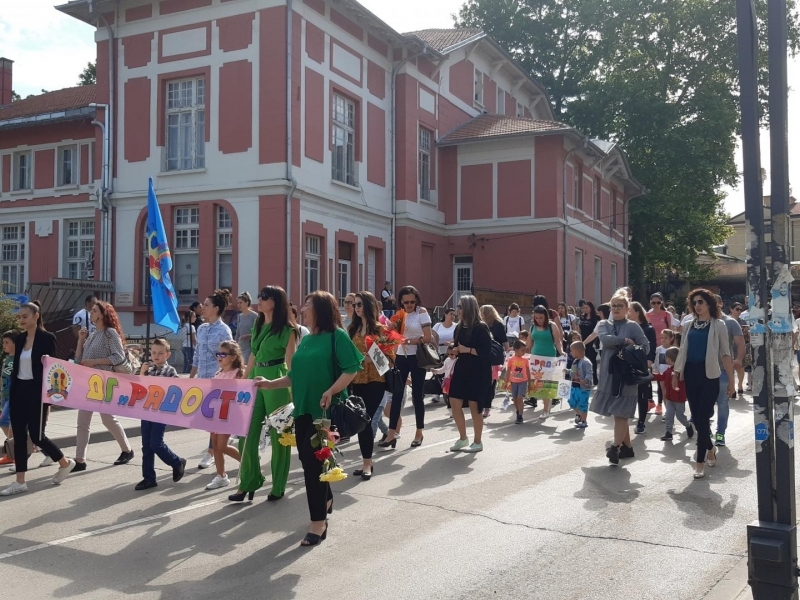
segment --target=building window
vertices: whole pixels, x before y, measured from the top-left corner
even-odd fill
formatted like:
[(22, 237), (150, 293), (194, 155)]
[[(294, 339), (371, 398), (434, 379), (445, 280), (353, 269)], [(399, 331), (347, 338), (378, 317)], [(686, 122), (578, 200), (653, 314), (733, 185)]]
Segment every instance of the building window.
[(22, 294), (25, 290), (25, 225), (7, 225), (2, 227), (2, 266), (0, 270), (0, 287), (5, 294)]
[(22, 190), (28, 190), (32, 188), (31, 182), (32, 180), (32, 159), (31, 152), (18, 152), (13, 155), (13, 188), (15, 191)]
[(169, 82), (167, 86), (167, 128), (166, 171), (197, 169), (205, 167), (205, 77)]
[(72, 145), (58, 148), (57, 161), (58, 159), (58, 186), (65, 186), (77, 184), (77, 146)]
[(332, 167), (332, 176), (334, 180), (351, 185), (356, 185), (355, 162), (356, 132), (356, 106), (354, 102), (338, 94), (334, 94), (332, 122), (332, 142), (333, 146)]
[(617, 264), (612, 262), (610, 266), (611, 278), (611, 289), (616, 291), (619, 287), (618, 284), (618, 279)]
[(583, 250), (575, 250), (575, 298), (576, 304), (583, 296)]
[(602, 297), (602, 259), (598, 257), (595, 257), (594, 262), (594, 288), (595, 303), (598, 305), (603, 302)]
[(199, 234), (200, 228), (198, 207), (181, 207), (174, 210), (174, 245), (175, 263), (173, 283), (175, 284), (180, 304), (189, 304), (197, 299), (199, 291)]
[(304, 264), (305, 284), (305, 296), (320, 289), (321, 243), (321, 237), (310, 235), (305, 235), (305, 260)]
[(497, 90), (496, 113), (499, 115), (505, 115), (505, 93), (502, 89), (498, 88)]
[(432, 163), (431, 158), (432, 136), (432, 132), (424, 128), (419, 128), (419, 198), (425, 200), (431, 201), (431, 173)]
[(66, 221), (66, 261), (65, 270), (67, 278), (77, 280), (94, 279), (95, 223), (94, 219)]
[(593, 180), (593, 192), (594, 214), (595, 219), (599, 221), (602, 219), (601, 210), (601, 187), (599, 178), (595, 177)]
[(574, 199), (573, 206), (580, 210), (583, 210), (582, 185), (582, 171), (580, 166), (576, 165), (574, 169), (574, 176), (573, 193)]
[(217, 206), (217, 231), (216, 235), (217, 241), (216, 255), (217, 267), (217, 282), (216, 287), (219, 289), (233, 289), (233, 260), (232, 256), (233, 246), (233, 228), (231, 216), (227, 209), (221, 206)]
[(483, 106), (484, 104), (484, 76), (482, 72), (475, 68), (474, 77), (474, 99), (476, 104)]
[(338, 248), (339, 252), (337, 278), (340, 306), (344, 308), (344, 302), (345, 298), (351, 291), (352, 287), (351, 283), (352, 279), (352, 253), (353, 245), (339, 241)]
[[(616, 192), (612, 192), (611, 205), (611, 210), (610, 221), (611, 229), (616, 231), (618, 226), (618, 217), (617, 212), (619, 207), (617, 201)], [(617, 289), (616, 287), (612, 289)]]

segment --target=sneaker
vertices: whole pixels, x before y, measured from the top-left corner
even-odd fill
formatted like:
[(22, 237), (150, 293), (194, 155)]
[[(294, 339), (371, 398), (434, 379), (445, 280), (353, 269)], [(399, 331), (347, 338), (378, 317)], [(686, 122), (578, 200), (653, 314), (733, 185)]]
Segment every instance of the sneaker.
[(539, 419), (541, 420), (545, 420), (550, 416), (548, 412), (543, 412), (539, 415)]
[(122, 452), (118, 458), (113, 464), (116, 466), (123, 465), (129, 463), (134, 457), (134, 452), (135, 451), (131, 450), (127, 452)]
[(577, 423), (575, 427), (579, 429), (584, 429), (588, 427), (588, 425), (586, 421), (579, 421), (581, 422)]
[(204, 469), (214, 465), (215, 461), (214, 456), (210, 452), (206, 451), (201, 460), (198, 466), (199, 469)]
[(205, 487), (206, 490), (212, 490), (217, 489), (228, 486), (231, 483), (227, 475), (221, 477), (218, 475), (214, 477), (214, 478), (210, 484)]
[(663, 413), (663, 406), (662, 404), (658, 404), (656, 407), (655, 412), (656, 415), (662, 415)]
[(1, 491), (0, 492), (0, 496), (9, 496), (26, 492), (28, 491), (27, 483), (19, 483), (15, 481), (11, 483), (8, 487)]
[(469, 446), (469, 447), (464, 449), (463, 452), (470, 453), (475, 453), (483, 451), (483, 447), (482, 443), (474, 443)]
[(634, 458), (634, 453), (632, 447), (628, 447), (623, 444), (620, 447), (618, 454), (620, 458)]
[(76, 464), (76, 463), (73, 459), (69, 459), (67, 466), (63, 467), (59, 467), (52, 479), (54, 485), (60, 485), (69, 475), (72, 471)]
[(648, 400), (648, 412), (652, 410), (656, 407), (656, 405), (654, 401), (650, 400), (649, 402)]
[(87, 467), (86, 461), (82, 462), (78, 462), (76, 461), (74, 466), (71, 472), (81, 472), (86, 471)]
[(6, 456), (0, 458), (0, 465), (7, 465), (14, 464), (14, 459), (13, 459), (6, 455)]
[(661, 438), (660, 437), (661, 441), (671, 441), (673, 440), (673, 436), (672, 432), (667, 431)]
[(39, 464), (39, 468), (46, 467), (53, 465), (55, 461), (54, 461), (48, 456), (46, 456), (42, 462)]
[(688, 427), (686, 429), (686, 433), (688, 438), (693, 438), (694, 434), (694, 428), (691, 423), (690, 423)]
[(523, 417), (521, 413), (517, 413), (515, 424), (523, 424)]
[(726, 445), (725, 440), (725, 435), (721, 433), (717, 433), (716, 436), (715, 441), (715, 445), (718, 446), (722, 446), (724, 447)]
[(641, 434), (645, 433), (646, 429), (644, 424), (642, 423), (637, 423), (636, 428), (635, 426), (634, 433), (637, 434)]
[(135, 491), (141, 491), (156, 487), (157, 487), (157, 482), (153, 480), (143, 480), (134, 487)]
[(177, 482), (181, 480), (185, 473), (185, 469), (187, 461), (183, 458), (180, 458), (180, 462), (179, 466), (173, 467), (173, 482)]
[(580, 423), (581, 422), (581, 418), (580, 415), (576, 414), (574, 420), (574, 421), (576, 425)]
[(470, 444), (468, 439), (460, 439), (450, 448), (450, 452), (457, 452), (462, 450)]
[(619, 449), (617, 446), (611, 445), (607, 451), (606, 455), (610, 462), (610, 463), (615, 465), (619, 463)]

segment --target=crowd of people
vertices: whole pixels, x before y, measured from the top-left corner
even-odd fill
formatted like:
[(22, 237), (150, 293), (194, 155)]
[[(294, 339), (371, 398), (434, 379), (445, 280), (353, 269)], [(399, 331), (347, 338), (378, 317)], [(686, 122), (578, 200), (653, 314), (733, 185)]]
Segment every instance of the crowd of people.
[[(525, 405), (538, 410), (537, 421), (548, 419), (555, 397), (536, 397), (529, 357), (566, 358), (565, 378), (572, 381), (568, 404), (575, 414), (574, 427), (585, 430), (589, 412), (613, 419), (614, 437), (604, 453), (612, 466), (634, 457), (631, 436), (645, 434), (649, 414), (663, 417), (663, 442), (673, 440), (675, 418), (683, 425), (686, 437), (696, 439), (694, 478), (704, 478), (717, 461), (716, 447), (724, 446), (730, 399), (742, 391), (753, 358), (741, 304), (734, 304), (726, 316), (721, 299), (705, 289), (694, 289), (688, 296), (687, 314), (681, 319), (658, 293), (651, 295), (649, 311), (632, 299), (630, 288), (621, 288), (604, 306), (581, 300), (577, 309), (560, 302), (553, 310), (544, 296), (535, 296), (529, 323), (513, 303), (502, 317), (493, 305), (480, 306), (474, 295), (461, 296), (455, 307), (445, 309), (439, 322), (424, 306), (420, 292), (413, 286), (404, 286), (395, 294), (388, 282), (377, 296), (366, 290), (345, 296), (342, 315), (338, 301), (325, 290), (310, 294), (298, 312), (281, 287), (265, 286), (258, 294), (254, 310), (252, 295), (244, 291), (235, 300), (238, 310), (233, 332), (223, 318), (233, 300), (229, 290), (217, 290), (186, 312), (180, 331), (184, 370), (191, 378), (252, 378), (258, 390), (248, 434), (234, 441), (227, 435), (211, 433), (198, 469), (216, 468), (207, 490), (230, 486), (226, 462), (239, 462), (239, 488), (227, 498), (232, 502), (250, 501), (266, 482), (260, 463), (259, 444), (267, 417), (293, 403), (294, 434), (304, 477), (311, 525), (301, 544), (312, 547), (326, 538), (334, 500), (314, 445), (318, 432), (314, 421), (327, 415), (331, 405), (350, 395), (361, 398), (371, 424), (356, 434), (362, 463), (351, 474), (367, 482), (375, 475), (373, 452), (397, 449), (408, 385), (414, 412), (413, 448), (423, 445), (426, 422), (426, 387), (432, 380), (438, 387), (432, 401), (443, 397), (458, 434), (450, 452), (484, 452), (483, 429), (499, 389), (505, 409), (513, 403), (515, 423), (523, 425)], [(76, 456), (69, 458), (44, 434), (50, 408), (42, 400), (43, 357), (56, 354), (55, 337), (43, 327), (40, 304), (24, 303), (18, 310), (19, 331), (3, 333), (3, 408), (0, 426), (12, 440), (14, 481), (0, 493), (5, 496), (27, 492), (26, 475), (33, 446), (46, 456), (44, 464), (59, 463), (52, 482), (59, 485), (70, 473), (85, 471), (92, 412), (78, 411)], [(113, 306), (90, 296), (75, 318), (79, 329), (75, 362), (94, 369), (123, 371), (130, 361), (122, 328)], [(175, 483), (184, 476), (187, 462), (168, 447), (163, 424), (142, 421), (142, 480), (134, 487), (138, 492), (158, 486), (154, 464), (156, 455), (171, 469)], [(269, 502), (285, 497), (292, 447), (279, 442), (282, 433), (268, 426), (271, 445)], [(149, 356), (136, 373), (146, 377), (177, 377), (169, 341), (152, 339)], [(115, 465), (130, 463), (135, 454), (123, 428), (113, 415), (100, 415), (121, 449)], [(377, 367), (368, 350), (377, 343), (393, 369), (388, 372)], [(638, 357), (647, 366), (634, 381), (624, 368)], [(716, 407), (716, 434), (710, 428)], [(470, 432), (465, 409), (471, 415)]]

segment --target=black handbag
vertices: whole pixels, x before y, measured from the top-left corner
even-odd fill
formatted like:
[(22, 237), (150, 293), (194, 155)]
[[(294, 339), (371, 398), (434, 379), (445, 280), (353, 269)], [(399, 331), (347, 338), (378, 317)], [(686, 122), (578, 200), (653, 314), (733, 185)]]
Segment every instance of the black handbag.
[(405, 382), (402, 377), (400, 370), (393, 364), (392, 367), (384, 374), (385, 382), (385, 388), (387, 392), (393, 395), (402, 390), (405, 386)]
[[(361, 397), (350, 395), (342, 401), (342, 393), (340, 393), (338, 402), (332, 404), (330, 410), (331, 424), (333, 429), (343, 438), (350, 438), (360, 433), (372, 421), (366, 410), (365, 402)], [(341, 374), (338, 364), (336, 353), (335, 340), (335, 330), (332, 334), (332, 357), (334, 381), (338, 379)]]
[(417, 365), (420, 368), (428, 370), (441, 368), (443, 364), (438, 351), (438, 347), (431, 343), (423, 343), (417, 345), (416, 355)]
[(505, 364), (505, 353), (502, 344), (492, 338), (491, 343), (490, 364), (493, 366), (501, 366)]

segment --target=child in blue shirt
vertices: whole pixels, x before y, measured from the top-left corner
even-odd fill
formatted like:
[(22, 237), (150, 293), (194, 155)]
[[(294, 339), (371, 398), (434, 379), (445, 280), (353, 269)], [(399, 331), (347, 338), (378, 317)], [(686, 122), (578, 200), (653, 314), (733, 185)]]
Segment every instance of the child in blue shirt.
[(593, 368), (590, 361), (585, 356), (585, 346), (583, 342), (575, 341), (570, 346), (570, 350), (571, 354), (574, 359), (570, 371), (572, 386), (569, 401), (569, 405), (576, 412), (575, 421), (575, 427), (582, 429), (586, 428), (587, 424), (586, 420), (588, 411), (590, 391), (593, 383)]
[[(0, 428), (8, 440), (11, 436), (10, 411), (10, 391), (11, 379), (15, 349), (14, 337), (18, 334), (12, 331), (6, 331), (2, 337), (2, 347), (5, 357), (2, 362), (0, 385)], [(7, 456), (3, 456), (0, 460), (0, 465), (13, 464), (14, 460)]]

